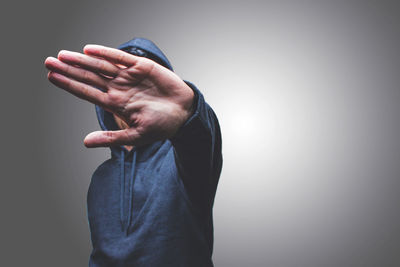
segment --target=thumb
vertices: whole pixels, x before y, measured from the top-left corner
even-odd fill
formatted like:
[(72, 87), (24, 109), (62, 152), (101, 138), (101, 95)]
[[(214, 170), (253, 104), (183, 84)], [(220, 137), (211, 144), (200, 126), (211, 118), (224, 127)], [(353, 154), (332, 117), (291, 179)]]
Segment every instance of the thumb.
[(89, 134), (85, 137), (84, 141), (84, 145), (89, 148), (100, 147), (105, 147), (123, 145), (135, 145), (139, 140), (140, 135), (138, 133), (136, 129), (132, 128), (127, 129), (114, 131), (96, 131)]

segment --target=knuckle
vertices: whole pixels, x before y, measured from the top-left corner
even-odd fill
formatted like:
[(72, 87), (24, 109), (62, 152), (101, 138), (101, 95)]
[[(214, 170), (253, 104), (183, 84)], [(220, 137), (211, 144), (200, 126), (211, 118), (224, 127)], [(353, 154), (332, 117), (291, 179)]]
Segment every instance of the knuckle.
[(115, 133), (111, 131), (107, 131), (105, 134), (107, 143), (111, 144), (115, 142)]
[(106, 65), (104, 61), (100, 60), (99, 63), (99, 69), (102, 70), (106, 70), (107, 69)]
[(108, 107), (110, 106), (108, 94), (102, 92), (100, 95), (100, 100), (103, 105)]
[(86, 81), (90, 80), (90, 72), (89, 72), (85, 70), (84, 72), (83, 70), (83, 77), (84, 81)]
[(143, 58), (139, 58), (141, 59), (138, 59), (134, 66), (131, 67), (127, 69), (128, 74), (132, 77), (137, 78), (139, 81), (149, 76), (153, 70), (153, 69), (155, 66), (154, 62), (150, 60)]
[(84, 60), (83, 61), (83, 57), (78, 53), (76, 53), (76, 62), (78, 65), (82, 65)]
[(100, 60), (96, 60), (94, 66), (95, 64), (95, 69), (100, 70), (104, 69), (104, 62)]
[(155, 62), (151, 60), (146, 58), (142, 58), (142, 60), (140, 62), (140, 67), (145, 75), (148, 76), (152, 72), (155, 67), (156, 63)]
[(119, 53), (118, 57), (117, 55), (118, 63), (123, 63), (125, 58), (125, 55), (121, 53), (120, 55)]
[(87, 86), (83, 86), (81, 90), (82, 91), (82, 95), (85, 96), (89, 96), (89, 88)]
[(66, 66), (65, 67), (65, 71), (67, 74), (71, 74), (72, 70), (72, 69), (71, 65), (67, 64), (65, 64)]
[(107, 92), (109, 93), (104, 93), (105, 97), (104, 102), (105, 100), (105, 105), (110, 109), (120, 114), (124, 115), (126, 111), (125, 109), (125, 105), (122, 104), (121, 97), (117, 94), (116, 94), (112, 91)]

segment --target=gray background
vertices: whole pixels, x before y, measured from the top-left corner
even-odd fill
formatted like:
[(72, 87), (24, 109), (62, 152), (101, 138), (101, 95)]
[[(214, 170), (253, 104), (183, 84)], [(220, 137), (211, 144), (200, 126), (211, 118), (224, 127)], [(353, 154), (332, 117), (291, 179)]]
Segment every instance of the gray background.
[(218, 267), (266, 266), (275, 267), (329, 267), (400, 266), (400, 150), (399, 88), (400, 7), (393, 1), (202, 1), (53, 1), (4, 2), (1, 12), (2, 80), (1, 114), (2, 118), (1, 233), (0, 266), (86, 266), (91, 248), (86, 213), (86, 194), (91, 175), (95, 168), (110, 155), (107, 149), (85, 149), (82, 142), (87, 133), (99, 129), (93, 106), (53, 86), (47, 81), (43, 61), (49, 55), (55, 56), (60, 49), (80, 50), (87, 42), (115, 46), (136, 36), (151, 38), (166, 52), (180, 77), (196, 83), (220, 118), (224, 140), (224, 166), (214, 207), (215, 227), (214, 263)]

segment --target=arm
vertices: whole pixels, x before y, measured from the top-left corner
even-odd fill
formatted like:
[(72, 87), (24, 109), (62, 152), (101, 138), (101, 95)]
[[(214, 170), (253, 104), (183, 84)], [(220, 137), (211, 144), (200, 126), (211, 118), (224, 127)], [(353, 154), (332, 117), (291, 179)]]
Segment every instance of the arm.
[(183, 124), (174, 137), (170, 139), (174, 147), (176, 160), (179, 171), (189, 195), (194, 203), (204, 203), (205, 200), (212, 201), (218, 181), (222, 166), (221, 137), (219, 122), (212, 108), (206, 103), (202, 94), (193, 84), (186, 82), (194, 92), (193, 109), (193, 113), (189, 119)]

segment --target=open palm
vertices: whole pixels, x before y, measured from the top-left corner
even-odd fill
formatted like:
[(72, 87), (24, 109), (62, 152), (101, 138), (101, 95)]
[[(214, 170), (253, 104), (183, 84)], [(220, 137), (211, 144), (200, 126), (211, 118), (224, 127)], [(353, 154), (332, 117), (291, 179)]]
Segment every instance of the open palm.
[(113, 113), (123, 120), (130, 127), (124, 130), (112, 131), (98, 131), (90, 133), (84, 140), (85, 146), (90, 147), (121, 145), (141, 145), (172, 137), (183, 123), (188, 119), (193, 111), (192, 107), (194, 94), (191, 88), (173, 72), (149, 59), (135, 56), (117, 49), (96, 45), (87, 45), (84, 49), (84, 54), (67, 51), (60, 51), (58, 58), (48, 57), (45, 62), (45, 66), (49, 69), (48, 78), (55, 85), (77, 96), (100, 106), (106, 110)]

